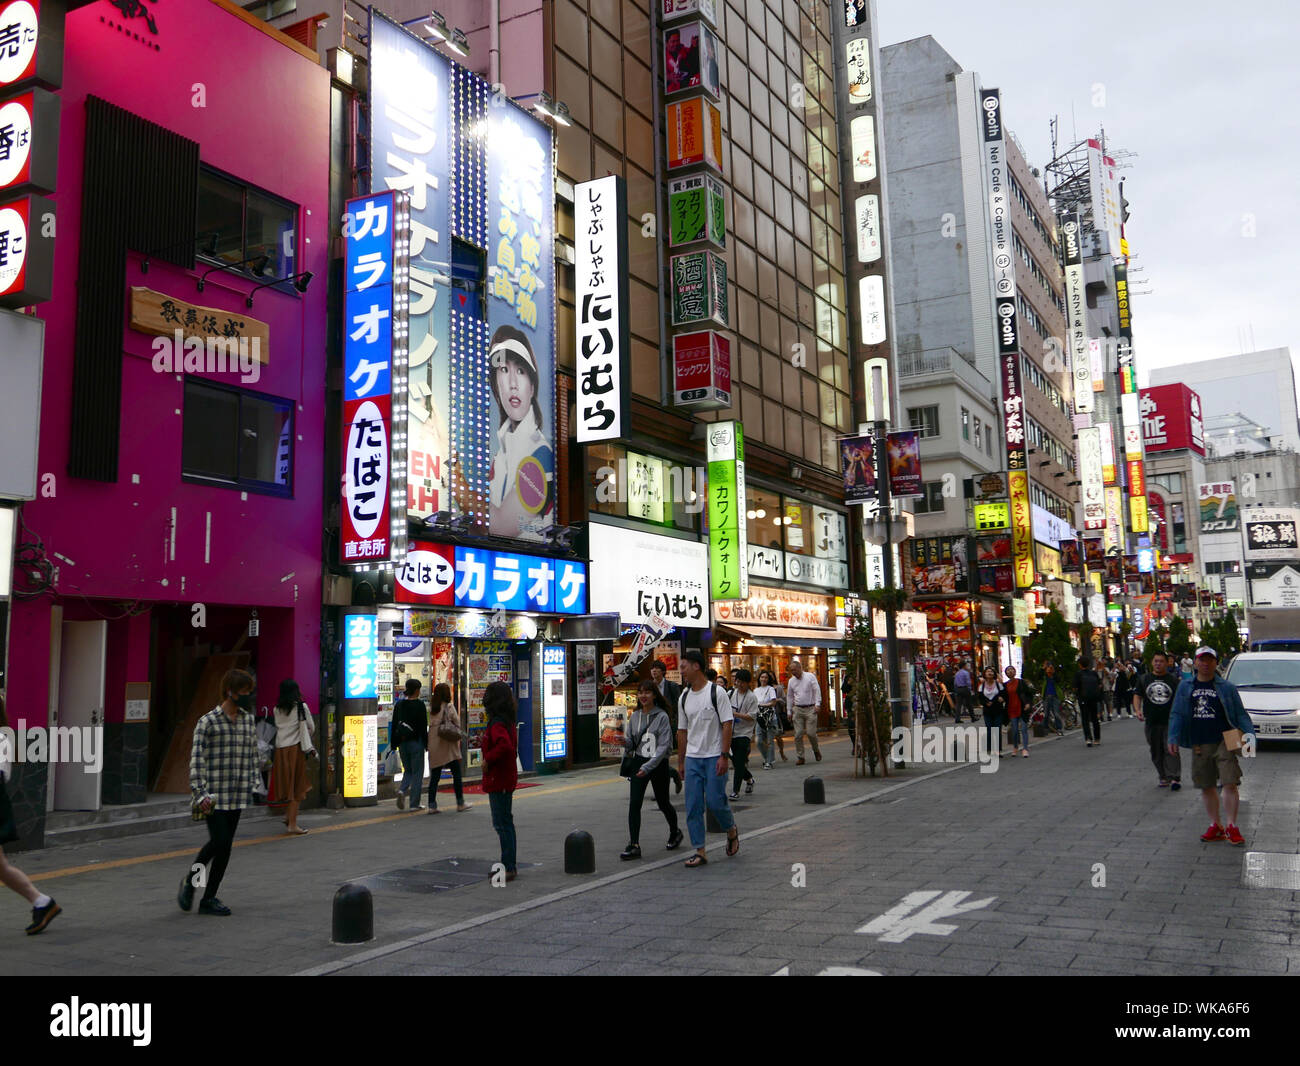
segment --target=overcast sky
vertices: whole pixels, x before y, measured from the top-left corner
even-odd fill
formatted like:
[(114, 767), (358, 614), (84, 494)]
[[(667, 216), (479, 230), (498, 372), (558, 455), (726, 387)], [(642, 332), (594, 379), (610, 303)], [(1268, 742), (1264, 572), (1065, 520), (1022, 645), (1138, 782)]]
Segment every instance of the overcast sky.
[[(1108, 146), (1136, 153), (1123, 173), (1131, 215), (1126, 231), (1138, 276), (1130, 274), (1135, 348), (1141, 384), (1152, 368), (1266, 348), (1290, 347), (1294, 364), (1300, 349), (1300, 114), (1296, 49), (1300, 41), (1300, 5), (1281, 0), (1259, 0), (1227, 6), (1165, 0), (1097, 0), (1082, 6), (1045, 5), (1039, 0), (995, 0), (982, 4), (940, 0), (877, 0), (881, 45), (929, 35), (987, 87), (1001, 88), (1005, 119), (1039, 169), (1051, 158), (1049, 120), (1059, 115), (1062, 148), (1105, 128)], [(1104, 107), (1093, 106), (1094, 85), (1104, 89)]]

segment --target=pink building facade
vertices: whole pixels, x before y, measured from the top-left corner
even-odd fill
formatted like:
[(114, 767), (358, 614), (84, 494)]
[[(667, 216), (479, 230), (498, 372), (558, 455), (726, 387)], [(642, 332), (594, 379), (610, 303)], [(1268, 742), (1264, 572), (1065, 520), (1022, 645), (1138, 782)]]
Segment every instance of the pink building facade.
[[(313, 713), (318, 712), (329, 241), (330, 77), (305, 48), (223, 0), (171, 0), (131, 19), (107, 0), (97, 0), (67, 14), (58, 184), (54, 295), (37, 310), (46, 323), (38, 498), (24, 506), (20, 544), (36, 544), (53, 569), (49, 587), (15, 600), (10, 623), (6, 696), (11, 726), (105, 725), (102, 767), (97, 773), (67, 763), (19, 764), (11, 790), (24, 846), (41, 846), (46, 812), (142, 802), (152, 792), (186, 793), (191, 723), (218, 699), (220, 674), (233, 665), (256, 672), (258, 705), (273, 705), (281, 678), (296, 678)], [(241, 336), (261, 358), (234, 365), (225, 349), (202, 340)], [(299, 284), (256, 286), (294, 274)]]

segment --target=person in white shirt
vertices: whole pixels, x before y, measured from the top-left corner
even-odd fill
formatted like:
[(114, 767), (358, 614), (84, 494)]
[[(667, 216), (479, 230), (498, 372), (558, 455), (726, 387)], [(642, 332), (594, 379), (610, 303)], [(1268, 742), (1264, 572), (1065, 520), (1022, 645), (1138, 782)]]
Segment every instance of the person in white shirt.
[(706, 806), (727, 833), (727, 854), (732, 857), (739, 851), (739, 834), (727, 800), (725, 781), (728, 769), (728, 752), (732, 747), (733, 713), (726, 692), (706, 678), (704, 654), (691, 648), (681, 656), (681, 669), (685, 686), (679, 699), (678, 732), (678, 769), (686, 784), (687, 827), (695, 852), (684, 865), (694, 868), (707, 864), (705, 813)]
[(783, 745), (782, 729), (778, 704), (782, 697), (781, 690), (774, 683), (772, 674), (767, 669), (759, 673), (759, 686), (754, 692), (759, 708), (757, 719), (757, 734), (759, 747), (764, 769), (772, 769), (778, 750), (783, 761), (786, 761)]
[(808, 736), (816, 760), (820, 762), (822, 757), (819, 747), (817, 735), (818, 712), (821, 704), (821, 694), (819, 685), (815, 676), (804, 670), (799, 659), (795, 658), (790, 661), (790, 676), (786, 686), (788, 702), (795, 729), (796, 765), (804, 765), (804, 735)]
[(300, 687), (296, 681), (287, 678), (281, 682), (279, 695), (274, 711), (276, 731), (276, 748), (274, 762), (274, 776), (278, 803), (283, 803), (286, 807), (284, 822), (290, 834), (305, 834), (309, 830), (298, 825), (297, 818), (300, 805), (309, 793), (311, 785), (305, 756), (314, 752), (315, 722), (301, 696)]

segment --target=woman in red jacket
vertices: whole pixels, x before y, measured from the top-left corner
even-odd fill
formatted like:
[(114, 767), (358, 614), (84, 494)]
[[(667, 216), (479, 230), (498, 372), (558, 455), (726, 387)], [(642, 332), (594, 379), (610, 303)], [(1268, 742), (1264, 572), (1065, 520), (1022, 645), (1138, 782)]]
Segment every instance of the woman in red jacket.
[(482, 786), (488, 796), (493, 824), (501, 842), (501, 861), (505, 868), (507, 882), (516, 879), (516, 836), (512, 813), (512, 801), (518, 778), (516, 765), (517, 755), (516, 705), (512, 687), (505, 682), (493, 682), (487, 686), (484, 696), (484, 707), (488, 723), (481, 744), (484, 767)]

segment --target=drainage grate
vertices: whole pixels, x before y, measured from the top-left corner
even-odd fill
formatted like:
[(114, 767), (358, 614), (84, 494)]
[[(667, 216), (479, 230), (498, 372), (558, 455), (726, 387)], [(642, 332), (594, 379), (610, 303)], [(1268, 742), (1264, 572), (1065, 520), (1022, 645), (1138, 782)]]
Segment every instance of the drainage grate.
[[(450, 890), (489, 879), (495, 861), (475, 858), (450, 857), (418, 866), (396, 869), (352, 882), (369, 888), (372, 892), (397, 892), (428, 894)], [(532, 867), (537, 864), (519, 863), (520, 868)]]
[(1245, 857), (1243, 872), (1243, 883), (1246, 887), (1279, 889), (1295, 891), (1300, 890), (1300, 855), (1284, 853), (1258, 852), (1248, 852)]

